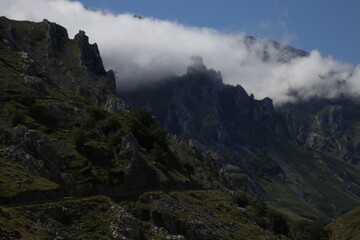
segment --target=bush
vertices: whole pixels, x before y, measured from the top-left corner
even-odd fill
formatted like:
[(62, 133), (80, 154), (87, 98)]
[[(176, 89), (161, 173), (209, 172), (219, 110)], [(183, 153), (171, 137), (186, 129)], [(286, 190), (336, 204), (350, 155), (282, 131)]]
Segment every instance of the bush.
[(271, 210), (269, 215), (268, 216), (270, 220), (270, 230), (271, 228), (273, 232), (277, 234), (281, 234), (287, 236), (288, 236), (289, 232), (290, 228), (289, 230), (288, 220), (285, 215), (282, 214), (278, 212)]
[(157, 162), (162, 164), (166, 164), (169, 163), (169, 154), (160, 146), (159, 146), (156, 142), (154, 146), (151, 150), (149, 154), (150, 161)]
[(36, 99), (37, 99), (36, 95), (32, 92), (24, 92), (24, 93), (17, 95), (15, 99), (20, 103), (27, 106), (30, 106), (34, 104)]
[(284, 215), (274, 210), (267, 205), (264, 201), (260, 200), (256, 200), (254, 204), (255, 212), (255, 220), (258, 225), (263, 228), (268, 229), (272, 231), (276, 234), (281, 234), (287, 236), (289, 235), (289, 231), (290, 231), (287, 217)]
[(237, 190), (232, 196), (232, 198), (234, 202), (235, 203), (241, 207), (247, 207), (252, 201), (252, 197), (248, 195), (248, 194), (241, 190)]
[(121, 129), (120, 129), (114, 133), (110, 134), (108, 138), (109, 144), (114, 147), (116, 147), (121, 143), (123, 134), (123, 130)]
[(11, 124), (12, 123), (15, 127), (18, 124), (24, 123), (24, 122), (26, 118), (24, 113), (23, 112), (16, 110), (18, 111), (13, 112), (10, 117)]
[(18, 109), (15, 105), (11, 104), (7, 104), (9, 105), (6, 105), (4, 110), (5, 114), (13, 125), (15, 126), (24, 122), (26, 118), (24, 111)]
[(106, 112), (103, 108), (96, 106), (89, 106), (85, 108), (87, 109), (86, 110), (87, 114), (91, 117), (96, 121), (103, 120), (107, 116), (108, 112)]
[(132, 110), (127, 116), (126, 119), (126, 125), (128, 130), (132, 132), (138, 141), (141, 146), (148, 150), (154, 149), (155, 143), (164, 149), (168, 148), (167, 147), (166, 138), (167, 135), (165, 130), (160, 127), (158, 123), (154, 120), (152, 116), (146, 109), (142, 108)]
[(76, 128), (73, 133), (73, 140), (76, 147), (80, 147), (84, 145), (89, 139), (90, 134), (86, 131), (80, 128)]
[(291, 239), (296, 240), (329, 240), (331, 237), (331, 231), (325, 228), (326, 224), (322, 222), (316, 221), (299, 221), (292, 224), (290, 234)]
[(82, 117), (80, 117), (75, 120), (76, 125), (82, 129), (85, 130), (90, 130), (94, 128), (96, 123), (94, 118), (89, 115), (85, 115)]
[(121, 121), (118, 116), (114, 115), (112, 115), (107, 118), (106, 118), (100, 122), (98, 126), (101, 128), (104, 133), (104, 134), (108, 135), (113, 132), (115, 132), (121, 128), (122, 126)]
[(50, 106), (40, 102), (37, 102), (30, 107), (30, 115), (36, 122), (41, 124), (45, 126), (51, 131), (55, 129), (58, 123), (58, 119), (50, 114), (49, 115), (50, 107)]

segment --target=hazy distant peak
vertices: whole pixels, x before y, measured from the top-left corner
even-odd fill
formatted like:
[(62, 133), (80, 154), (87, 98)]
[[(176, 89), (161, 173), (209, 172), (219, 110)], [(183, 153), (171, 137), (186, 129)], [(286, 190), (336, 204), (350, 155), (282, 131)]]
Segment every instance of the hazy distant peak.
[(207, 71), (207, 67), (205, 66), (203, 62), (202, 57), (198, 56), (192, 56), (191, 59), (191, 63), (188, 67), (187, 72), (187, 74), (202, 73), (206, 72)]

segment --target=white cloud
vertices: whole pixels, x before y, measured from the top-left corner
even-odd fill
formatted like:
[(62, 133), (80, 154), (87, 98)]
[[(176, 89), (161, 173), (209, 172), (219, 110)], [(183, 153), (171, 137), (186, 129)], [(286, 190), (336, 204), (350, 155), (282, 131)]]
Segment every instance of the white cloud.
[[(41, 21), (46, 18), (67, 28), (70, 36), (74, 36), (79, 30), (85, 30), (91, 42), (97, 42), (105, 65), (107, 69), (113, 69), (118, 73), (119, 87), (145, 81), (151, 81), (170, 74), (183, 74), (193, 55), (202, 56), (208, 68), (213, 68), (222, 72), (224, 82), (230, 84), (240, 84), (250, 93), (254, 93), (257, 98), (271, 97), (278, 103), (295, 100), (293, 92), (297, 92), (298, 97), (305, 98), (315, 96), (334, 97), (341, 93), (356, 94), (360, 93), (360, 67), (338, 62), (330, 57), (323, 58), (318, 51), (312, 51), (308, 57), (296, 58), (287, 63), (275, 61), (282, 52), (270, 46), (267, 40), (259, 40), (249, 48), (244, 41), (245, 34), (223, 34), (211, 29), (190, 27), (172, 22), (146, 18), (142, 19), (135, 18), (130, 14), (115, 15), (110, 13), (85, 9), (81, 3), (64, 0), (0, 0), (0, 14), (12, 19), (23, 20)], [(262, 61), (262, 52), (266, 46), (271, 57), (269, 61)], [(347, 80), (348, 88), (338, 88), (341, 80)]]

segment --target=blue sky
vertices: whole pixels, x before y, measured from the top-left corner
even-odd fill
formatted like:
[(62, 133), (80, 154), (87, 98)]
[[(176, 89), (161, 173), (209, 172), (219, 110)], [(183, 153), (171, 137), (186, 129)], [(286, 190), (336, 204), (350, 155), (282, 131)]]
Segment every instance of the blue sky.
[(226, 33), (237, 32), (243, 32), (258, 37), (266, 37), (281, 42), (285, 42), (296, 47), (309, 51), (317, 48), (324, 56), (331, 55), (337, 60), (360, 64), (359, 46), (360, 40), (360, 1), (356, 0), (260, 0), (154, 0), (80, 0), (88, 8), (104, 9), (116, 13), (123, 13), (128, 12), (148, 17), (174, 21), (188, 26), (209, 27)]

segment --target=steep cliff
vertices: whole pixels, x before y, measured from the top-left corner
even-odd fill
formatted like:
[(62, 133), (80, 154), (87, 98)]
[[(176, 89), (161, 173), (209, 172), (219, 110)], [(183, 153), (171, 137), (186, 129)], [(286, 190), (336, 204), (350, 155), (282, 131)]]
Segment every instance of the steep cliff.
[(3, 46), (19, 53), (22, 63), (24, 77), (24, 81), (29, 85), (37, 85), (37, 93), (40, 93), (42, 83), (46, 82), (51, 85), (65, 87), (88, 99), (93, 103), (100, 106), (104, 106), (115, 112), (122, 112), (126, 111), (126, 106), (120, 99), (115, 97), (115, 77), (113, 71), (106, 72), (96, 44), (89, 44), (88, 38), (82, 30), (75, 37), (73, 41), (69, 39), (66, 29), (56, 24), (45, 20), (41, 23), (19, 22), (9, 21), (3, 17), (0, 20), (1, 29), (0, 34)]
[[(186, 75), (166, 80), (157, 84), (142, 87), (134, 91), (122, 92), (118, 93), (133, 106), (144, 106), (154, 114), (162, 125), (172, 133), (182, 137), (196, 139), (205, 144), (213, 144), (217, 143), (227, 145), (235, 143), (246, 145), (261, 145), (262, 141), (266, 141), (265, 136), (273, 133), (280, 120), (276, 115), (271, 99), (255, 100), (253, 95), (249, 96), (245, 90), (240, 86), (232, 86), (223, 84), (221, 74), (212, 69), (208, 70), (202, 62), (201, 58), (197, 57), (195, 63), (189, 67)], [(263, 134), (265, 138), (258, 138), (259, 134)]]

